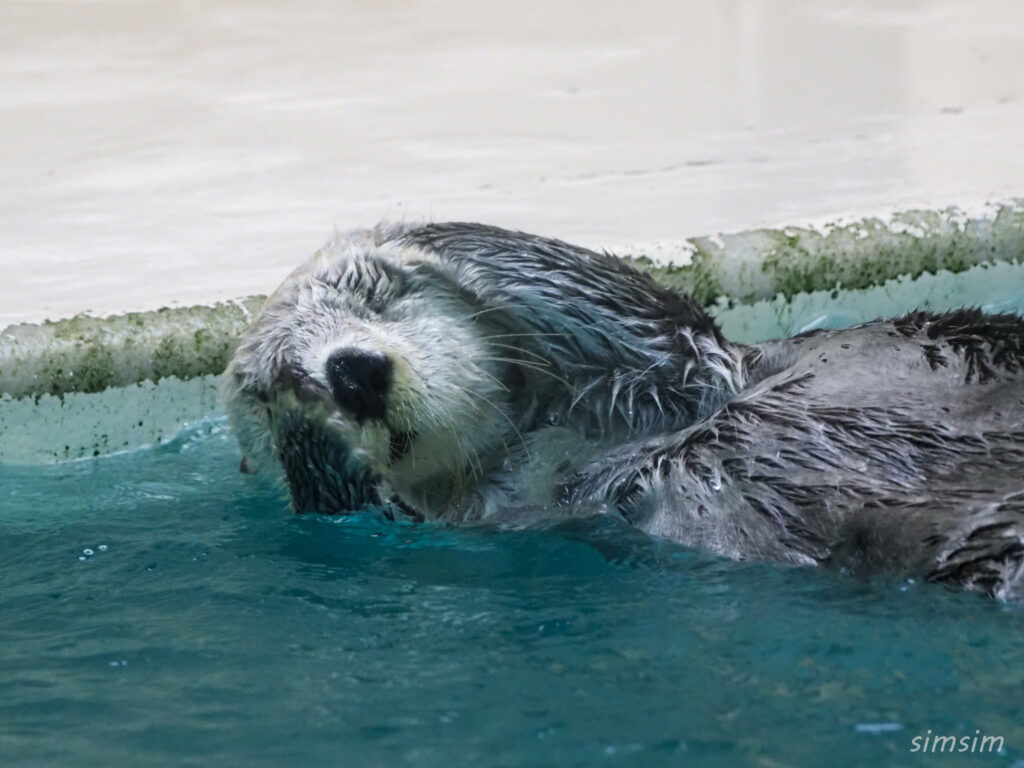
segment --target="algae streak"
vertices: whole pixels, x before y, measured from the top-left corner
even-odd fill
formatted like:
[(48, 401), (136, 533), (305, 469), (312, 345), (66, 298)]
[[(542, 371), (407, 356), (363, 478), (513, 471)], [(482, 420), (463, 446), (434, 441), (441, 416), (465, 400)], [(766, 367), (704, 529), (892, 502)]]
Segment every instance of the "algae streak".
[(690, 294), (706, 307), (723, 302), (746, 304), (782, 296), (788, 299), (799, 294), (839, 289), (864, 289), (901, 276), (913, 277), (945, 271), (959, 273), (979, 264), (1005, 261), (1015, 263), (1024, 261), (1024, 199), (988, 206), (982, 215), (970, 216), (958, 208), (898, 213), (886, 219), (870, 218), (846, 224), (832, 223), (818, 229), (798, 227), (754, 230), (738, 234), (696, 238), (675, 244), (666, 253), (682, 255), (683, 264), (659, 264), (641, 249), (633, 261), (663, 283)]
[(57, 321), (12, 326), (0, 333), (0, 394), (11, 398), (53, 396), (60, 397), (69, 392), (92, 393), (170, 377), (186, 380), (219, 372), (224, 369), (240, 336), (264, 301), (264, 297), (258, 296), (234, 302), (184, 308), (171, 308), (104, 318), (81, 316)]

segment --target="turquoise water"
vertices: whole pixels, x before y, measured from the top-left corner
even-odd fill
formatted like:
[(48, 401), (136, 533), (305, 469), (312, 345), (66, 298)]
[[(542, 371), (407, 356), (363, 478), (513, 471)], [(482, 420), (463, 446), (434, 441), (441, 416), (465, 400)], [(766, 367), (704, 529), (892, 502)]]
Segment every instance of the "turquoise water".
[[(0, 468), (0, 764), (14, 766), (244, 765), (249, 766), (728, 766), (1023, 765), (1024, 753), (1024, 610), (943, 588), (889, 578), (866, 582), (818, 570), (728, 562), (645, 538), (606, 521), (519, 533), (392, 524), (372, 519), (293, 516), (281, 495), (237, 473), (237, 451), (222, 421), (211, 420), (158, 448), (58, 465)], [(1005, 746), (999, 754), (914, 754), (912, 738), (932, 734), (1002, 736)]]

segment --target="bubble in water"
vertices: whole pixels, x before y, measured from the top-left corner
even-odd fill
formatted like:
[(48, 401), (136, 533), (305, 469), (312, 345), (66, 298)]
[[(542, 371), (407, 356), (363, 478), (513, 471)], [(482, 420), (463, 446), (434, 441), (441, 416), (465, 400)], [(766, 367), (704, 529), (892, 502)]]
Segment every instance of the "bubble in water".
[(94, 550), (90, 548), (86, 548), (82, 550), (82, 551), (85, 556), (91, 556), (94, 554)]
[(107, 550), (108, 546), (104, 544), (102, 544), (97, 547), (97, 551), (103, 552)]

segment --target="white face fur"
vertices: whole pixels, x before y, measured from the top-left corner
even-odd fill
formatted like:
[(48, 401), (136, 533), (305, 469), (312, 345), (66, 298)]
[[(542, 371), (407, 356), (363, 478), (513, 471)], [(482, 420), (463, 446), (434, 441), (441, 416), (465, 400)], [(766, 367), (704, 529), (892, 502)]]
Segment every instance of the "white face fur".
[[(249, 467), (257, 470), (284, 469), (298, 511), (344, 512), (319, 507), (343, 497), (353, 504), (381, 502), (397, 494), (413, 506), (445, 504), (455, 498), (475, 473), (483, 474), (482, 458), (499, 451), (507, 438), (509, 374), (499, 352), (488, 341), (501, 331), (488, 327), (486, 316), (446, 273), (436, 258), (418, 249), (389, 244), (376, 245), (367, 233), (329, 244), (289, 276), (267, 303), (245, 336), (224, 377), (224, 393), (230, 417)], [(373, 381), (383, 410), (367, 417), (338, 396), (331, 370), (332, 354), (364, 354), (383, 357), (386, 372)], [(338, 450), (365, 469), (366, 485), (352, 493), (314, 488), (303, 494), (303, 484), (330, 484), (339, 478), (327, 467)], [(315, 430), (316, 438), (288, 439), (289, 429)], [(326, 455), (317, 455), (318, 446), (328, 446)]]

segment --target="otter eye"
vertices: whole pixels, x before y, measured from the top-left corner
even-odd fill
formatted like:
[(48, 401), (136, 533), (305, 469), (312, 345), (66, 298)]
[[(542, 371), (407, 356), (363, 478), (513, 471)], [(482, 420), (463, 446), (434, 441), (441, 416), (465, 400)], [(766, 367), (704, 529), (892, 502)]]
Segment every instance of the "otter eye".
[(377, 313), (383, 312), (395, 299), (403, 295), (405, 287), (401, 272), (393, 269), (388, 265), (381, 265), (379, 269), (371, 276), (375, 279), (365, 281), (363, 288), (366, 306), (371, 311)]
[(393, 293), (389, 290), (380, 290), (381, 286), (371, 286), (366, 295), (366, 305), (369, 310), (376, 313), (384, 312), (388, 304), (394, 297)]

